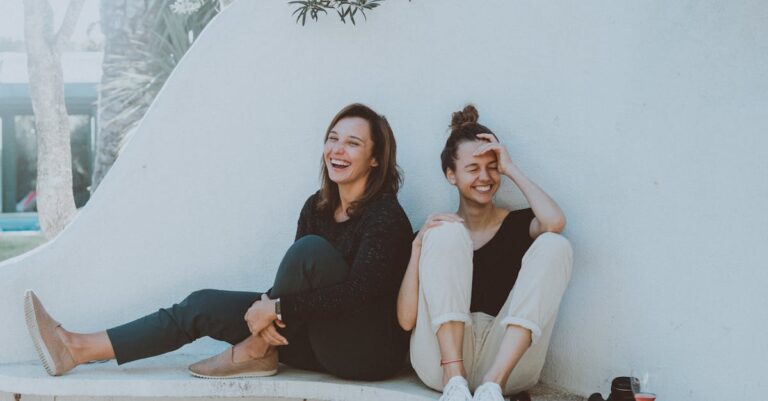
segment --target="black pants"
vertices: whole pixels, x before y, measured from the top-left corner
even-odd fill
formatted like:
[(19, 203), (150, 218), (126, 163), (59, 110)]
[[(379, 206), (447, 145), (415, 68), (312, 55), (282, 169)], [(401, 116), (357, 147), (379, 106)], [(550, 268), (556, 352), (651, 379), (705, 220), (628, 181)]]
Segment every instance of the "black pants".
[[(294, 367), (311, 370), (328, 372), (342, 378), (364, 380), (382, 379), (392, 375), (402, 369), (407, 349), (407, 334), (399, 330), (390, 311), (381, 311), (330, 320), (292, 321), (280, 331), (290, 344), (279, 348), (279, 361)], [(261, 298), (261, 293), (204, 289), (194, 292), (181, 302), (126, 324), (107, 330), (118, 364), (167, 353), (195, 340), (206, 336), (233, 344), (239, 343), (251, 335), (243, 316), (252, 303)], [(269, 298), (307, 291), (344, 282), (349, 272), (349, 266), (338, 251), (321, 236), (304, 236), (294, 243), (283, 258)]]

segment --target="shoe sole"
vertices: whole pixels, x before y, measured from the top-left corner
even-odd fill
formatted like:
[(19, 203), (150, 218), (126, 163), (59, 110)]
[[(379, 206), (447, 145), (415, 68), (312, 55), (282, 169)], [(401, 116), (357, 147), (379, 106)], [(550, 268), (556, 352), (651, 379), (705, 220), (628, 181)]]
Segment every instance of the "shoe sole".
[(55, 364), (40, 334), (40, 330), (36, 318), (35, 308), (32, 299), (32, 291), (28, 289), (25, 293), (24, 305), (26, 325), (30, 335), (32, 338), (35, 349), (39, 358), (42, 363), (44, 368), (49, 375), (53, 376), (57, 376), (55, 370)]
[(269, 371), (258, 372), (244, 373), (232, 375), (222, 376), (211, 376), (200, 374), (188, 369), (188, 371), (191, 375), (199, 378), (208, 379), (225, 379), (248, 378), (255, 378), (262, 377), (271, 376), (275, 375), (278, 371), (277, 369)]

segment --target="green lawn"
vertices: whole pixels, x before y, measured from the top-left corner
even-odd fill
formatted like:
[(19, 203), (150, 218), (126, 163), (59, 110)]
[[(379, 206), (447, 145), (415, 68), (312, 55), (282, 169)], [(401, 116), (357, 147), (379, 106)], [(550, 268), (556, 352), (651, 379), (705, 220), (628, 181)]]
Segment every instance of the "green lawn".
[(42, 233), (31, 234), (5, 233), (0, 232), (0, 262), (26, 252), (45, 242), (45, 238)]

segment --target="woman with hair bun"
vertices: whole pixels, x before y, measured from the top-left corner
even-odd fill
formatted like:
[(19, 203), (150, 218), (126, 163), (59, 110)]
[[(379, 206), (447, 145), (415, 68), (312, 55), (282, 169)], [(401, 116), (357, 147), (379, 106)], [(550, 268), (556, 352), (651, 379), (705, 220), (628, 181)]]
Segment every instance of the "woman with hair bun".
[[(224, 352), (190, 365), (189, 373), (204, 378), (258, 377), (277, 374), (278, 361), (293, 367), (326, 372), (347, 379), (375, 380), (391, 376), (402, 369), (407, 355), (408, 335), (398, 325), (395, 309), (398, 288), (407, 265), (412, 231), (410, 223), (396, 196), (401, 184), (394, 134), (386, 119), (365, 105), (352, 104), (337, 112), (324, 134), (320, 190), (307, 199), (299, 215), (295, 239), (280, 263), (272, 288), (267, 292), (203, 290), (193, 292), (181, 302), (125, 324), (95, 333), (77, 333), (66, 330), (50, 316), (32, 290), (25, 294), (25, 309), (27, 326), (44, 368), (51, 375), (61, 375), (81, 364), (96, 360), (115, 359), (120, 364), (169, 352), (202, 337), (208, 336), (233, 345)], [(261, 227), (266, 233), (273, 227)]]
[[(527, 399), (526, 391), (538, 382), (561, 299), (570, 279), (572, 263), (572, 251), (569, 241), (560, 235), (565, 225), (565, 217), (556, 203), (520, 170), (493, 132), (479, 123), (477, 109), (469, 104), (461, 111), (453, 113), (450, 134), (441, 155), (442, 168), (448, 182), (457, 188), (459, 199), (458, 212), (431, 214), (413, 240), (411, 257), (398, 297), (398, 320), (403, 329), (411, 331), (411, 363), (422, 381), (428, 386), (442, 392), (441, 401), (502, 401), (505, 395), (519, 393), (516, 399)], [(493, 199), (501, 184), (501, 176), (507, 176), (521, 190), (531, 208), (509, 211), (495, 205)]]

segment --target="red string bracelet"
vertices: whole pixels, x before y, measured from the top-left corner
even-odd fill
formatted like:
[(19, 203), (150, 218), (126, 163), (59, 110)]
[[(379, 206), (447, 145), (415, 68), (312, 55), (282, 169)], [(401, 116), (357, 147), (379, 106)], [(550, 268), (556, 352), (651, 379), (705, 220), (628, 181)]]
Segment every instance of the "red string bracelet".
[(441, 359), (440, 364), (441, 367), (448, 364), (454, 363), (463, 362), (463, 359), (455, 359), (457, 360), (443, 361)]

